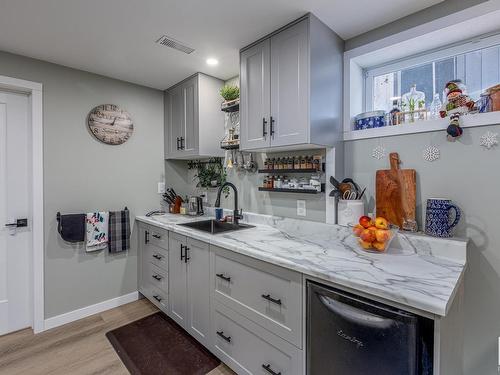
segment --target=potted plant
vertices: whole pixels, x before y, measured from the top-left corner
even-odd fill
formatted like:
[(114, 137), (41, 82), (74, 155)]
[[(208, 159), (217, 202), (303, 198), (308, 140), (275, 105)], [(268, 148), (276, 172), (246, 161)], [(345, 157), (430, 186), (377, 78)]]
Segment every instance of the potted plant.
[(231, 102), (239, 98), (240, 92), (239, 87), (235, 85), (224, 85), (220, 90), (220, 95), (222, 96), (225, 101), (225, 103)]

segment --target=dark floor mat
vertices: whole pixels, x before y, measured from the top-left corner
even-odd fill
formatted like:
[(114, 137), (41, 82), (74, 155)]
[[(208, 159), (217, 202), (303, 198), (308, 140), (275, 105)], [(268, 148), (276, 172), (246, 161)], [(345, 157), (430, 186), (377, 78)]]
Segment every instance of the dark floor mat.
[(121, 359), (132, 375), (204, 375), (218, 366), (221, 362), (170, 318), (161, 312), (154, 314), (109, 332), (106, 335)]

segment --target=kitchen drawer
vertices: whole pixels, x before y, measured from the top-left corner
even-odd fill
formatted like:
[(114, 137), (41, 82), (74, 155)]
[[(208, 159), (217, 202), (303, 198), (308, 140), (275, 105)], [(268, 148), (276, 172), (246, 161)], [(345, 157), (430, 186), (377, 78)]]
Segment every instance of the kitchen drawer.
[(168, 294), (168, 272), (158, 267), (151, 263), (145, 262), (143, 266), (144, 266), (143, 277), (143, 284), (145, 285), (150, 284)]
[(157, 288), (150, 284), (146, 284), (143, 289), (143, 293), (148, 300), (149, 300), (159, 308), (166, 313), (168, 312), (168, 294), (165, 292)]
[(216, 303), (214, 307), (212, 328), (214, 353), (225, 363), (239, 374), (248, 374), (271, 375), (275, 374), (288, 375), (298, 375), (303, 373), (302, 351), (291, 344), (244, 317), (222, 304)]
[(212, 286), (214, 298), (234, 310), (300, 348), (302, 348), (302, 278), (300, 273), (289, 270), (242, 255), (212, 246), (211, 248)]
[(157, 246), (166, 250), (168, 250), (168, 231), (167, 231), (163, 229), (152, 226), (149, 226), (147, 230), (149, 231), (149, 237), (148, 239), (150, 244)]
[(161, 268), (166, 271), (168, 271), (168, 251), (155, 245), (150, 244), (145, 247), (145, 252), (144, 257), (145, 261), (153, 264)]

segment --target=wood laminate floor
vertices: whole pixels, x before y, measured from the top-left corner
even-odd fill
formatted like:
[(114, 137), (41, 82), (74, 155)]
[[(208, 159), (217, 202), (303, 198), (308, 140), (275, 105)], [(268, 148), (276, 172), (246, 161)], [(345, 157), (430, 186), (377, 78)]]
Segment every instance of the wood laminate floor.
[[(0, 375), (7, 375), (21, 374), (26, 375), (88, 375), (92, 374), (99, 375), (104, 374), (109, 375), (128, 374), (127, 370), (105, 336), (106, 332), (147, 316), (159, 310), (146, 299), (141, 300), (115, 308), (35, 335), (30, 328), (0, 337)], [(224, 365), (221, 365), (206, 375), (231, 375), (236, 374)]]

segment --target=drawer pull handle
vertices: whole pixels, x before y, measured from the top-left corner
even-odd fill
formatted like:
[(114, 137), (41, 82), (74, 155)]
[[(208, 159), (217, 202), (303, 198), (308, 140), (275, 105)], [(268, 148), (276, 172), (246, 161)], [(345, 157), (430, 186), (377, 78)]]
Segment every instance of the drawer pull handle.
[(161, 236), (156, 234), (154, 234), (151, 236), (157, 239), (161, 239)]
[(216, 276), (225, 281), (229, 282), (231, 281), (231, 277), (227, 276), (223, 276), (225, 275), (221, 273), (222, 274), (216, 274)]
[(146, 230), (145, 233), (145, 244), (148, 244), (149, 242), (149, 231)]
[(185, 257), (184, 253), (183, 255), (184, 245), (182, 244), (180, 245), (181, 253), (181, 258), (180, 256), (181, 261), (183, 261)]
[(164, 278), (156, 274), (155, 274), (151, 276), (158, 281), (160, 281)]
[(262, 368), (266, 370), (269, 373), (273, 375), (281, 375), (281, 372), (276, 372), (272, 370), (270, 364), (265, 365), (263, 364), (262, 363)]
[(154, 254), (153, 257), (158, 260), (160, 260), (164, 257), (158, 254)]
[(262, 298), (263, 298), (278, 305), (281, 305), (282, 303), (281, 299), (275, 299), (270, 296), (270, 294), (264, 295), (263, 293)]
[(159, 302), (160, 302), (162, 301), (162, 297), (161, 299), (158, 295), (154, 295), (153, 298)]
[(229, 336), (225, 336), (223, 331), (217, 331), (216, 334), (227, 342), (231, 342), (231, 337)]

